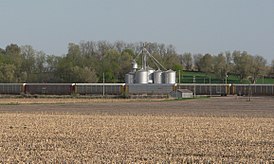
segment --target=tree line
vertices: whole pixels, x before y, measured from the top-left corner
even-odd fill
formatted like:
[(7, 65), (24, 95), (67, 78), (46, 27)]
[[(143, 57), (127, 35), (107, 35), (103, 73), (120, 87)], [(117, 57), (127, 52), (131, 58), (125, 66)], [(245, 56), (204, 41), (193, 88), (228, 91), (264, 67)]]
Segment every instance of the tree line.
[[(105, 41), (83, 41), (77, 44), (69, 42), (67, 54), (61, 56), (55, 55), (49, 55), (41, 51), (34, 50), (31, 45), (26, 45), (20, 47), (16, 44), (7, 45), (5, 49), (0, 49), (0, 82), (60, 82), (102, 82), (104, 73), (105, 82), (124, 82), (124, 77), (131, 69), (131, 63), (142, 47), (142, 43), (126, 43), (122, 41), (112, 43)], [(248, 79), (254, 84), (259, 77), (273, 77), (274, 73), (274, 59), (271, 66), (267, 66), (267, 61), (262, 56), (256, 55), (254, 56), (245, 51), (240, 51), (226, 52), (215, 55), (211, 54), (193, 54), (189, 53), (179, 54), (173, 45), (168, 45), (157, 43), (148, 43), (145, 48), (163, 65), (168, 69), (203, 72), (209, 75), (214, 74), (218, 79), (223, 79), (230, 74), (237, 75), (241, 80)], [(150, 66), (154, 66), (152, 61), (148, 61)], [(140, 58), (136, 61), (141, 64)]]

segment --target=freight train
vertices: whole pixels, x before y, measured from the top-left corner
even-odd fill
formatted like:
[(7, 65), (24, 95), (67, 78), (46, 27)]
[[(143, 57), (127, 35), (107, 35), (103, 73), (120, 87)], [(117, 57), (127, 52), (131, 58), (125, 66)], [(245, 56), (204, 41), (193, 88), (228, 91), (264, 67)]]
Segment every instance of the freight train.
[(18, 95), (22, 94), (37, 95), (71, 95), (75, 94), (80, 95), (89, 95), (94, 96), (99, 95), (114, 96), (141, 95), (167, 95), (174, 91), (178, 89), (187, 89), (192, 91), (196, 95), (206, 95), (213, 96), (218, 95), (222, 96), (231, 95), (248, 96), (246, 95), (261, 96), (274, 96), (274, 84), (196, 84), (137, 84), (115, 83), (0, 83), (0, 95)]

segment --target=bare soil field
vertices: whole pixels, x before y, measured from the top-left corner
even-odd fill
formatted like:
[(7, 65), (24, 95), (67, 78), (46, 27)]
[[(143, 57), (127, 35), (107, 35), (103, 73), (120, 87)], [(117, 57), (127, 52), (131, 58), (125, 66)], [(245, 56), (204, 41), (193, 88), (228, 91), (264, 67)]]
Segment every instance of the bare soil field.
[(178, 101), (165, 100), (95, 99), (26, 99), (20, 98), (0, 99), (0, 163), (117, 163), (227, 163), (231, 162), (254, 163), (274, 163), (274, 97), (252, 97), (250, 102), (247, 97), (231, 97), (218, 97)]

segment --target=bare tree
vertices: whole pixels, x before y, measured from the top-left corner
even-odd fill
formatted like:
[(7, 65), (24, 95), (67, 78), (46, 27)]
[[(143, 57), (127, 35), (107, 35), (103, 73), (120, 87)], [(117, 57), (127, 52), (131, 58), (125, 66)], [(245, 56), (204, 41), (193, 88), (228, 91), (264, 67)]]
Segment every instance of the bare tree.
[(225, 79), (228, 75), (232, 68), (233, 68), (232, 59), (231, 53), (227, 51), (228, 52), (218, 54), (218, 56), (214, 57), (214, 72), (216, 76), (217, 77), (221, 79)]
[(271, 69), (271, 73), (274, 74), (274, 60), (272, 60)]
[(247, 79), (250, 75), (250, 70), (252, 66), (253, 60), (251, 55), (250, 55), (245, 51), (242, 52), (242, 53), (239, 51), (234, 51), (232, 55), (233, 55), (233, 60), (235, 65), (234, 68), (234, 73), (238, 75), (240, 78), (240, 80)]
[(193, 56), (194, 62), (194, 69), (198, 71), (201, 71), (202, 67), (201, 62), (202, 57), (203, 59), (203, 55), (201, 54), (196, 54)]
[(252, 77), (252, 81), (250, 82), (255, 83), (256, 83), (256, 81), (261, 75), (262, 77), (266, 75), (266, 65), (267, 61), (261, 56), (257, 56), (259, 55), (252, 57), (252, 64), (250, 68), (250, 74), (251, 74), (250, 76)]
[(192, 70), (193, 62), (192, 54), (190, 53), (184, 53), (181, 58), (182, 60), (181, 59), (182, 64), (187, 71), (191, 71)]
[(222, 53), (218, 55), (219, 56), (214, 57), (214, 73), (217, 77), (221, 79), (225, 79), (227, 75), (226, 60), (226, 58)]

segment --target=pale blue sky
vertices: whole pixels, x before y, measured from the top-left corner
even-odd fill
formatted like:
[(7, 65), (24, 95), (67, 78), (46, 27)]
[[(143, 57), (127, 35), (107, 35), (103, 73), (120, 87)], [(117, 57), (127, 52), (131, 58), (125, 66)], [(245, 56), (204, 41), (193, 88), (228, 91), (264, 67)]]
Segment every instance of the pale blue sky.
[(254, 55), (258, 54), (264, 57), (270, 62), (274, 57), (274, 0), (0, 0), (0, 47), (2, 48), (11, 43), (15, 43), (19, 45), (31, 45), (37, 50), (41, 50), (49, 54), (61, 55), (67, 53), (67, 46), (69, 42), (79, 43), (81, 41), (93, 41), (106, 40), (112, 42), (119, 40), (127, 42), (135, 42), (144, 41), (171, 44), (175, 46), (178, 53), (188, 52), (195, 53), (208, 53), (217, 54), (224, 51), (244, 50)]

